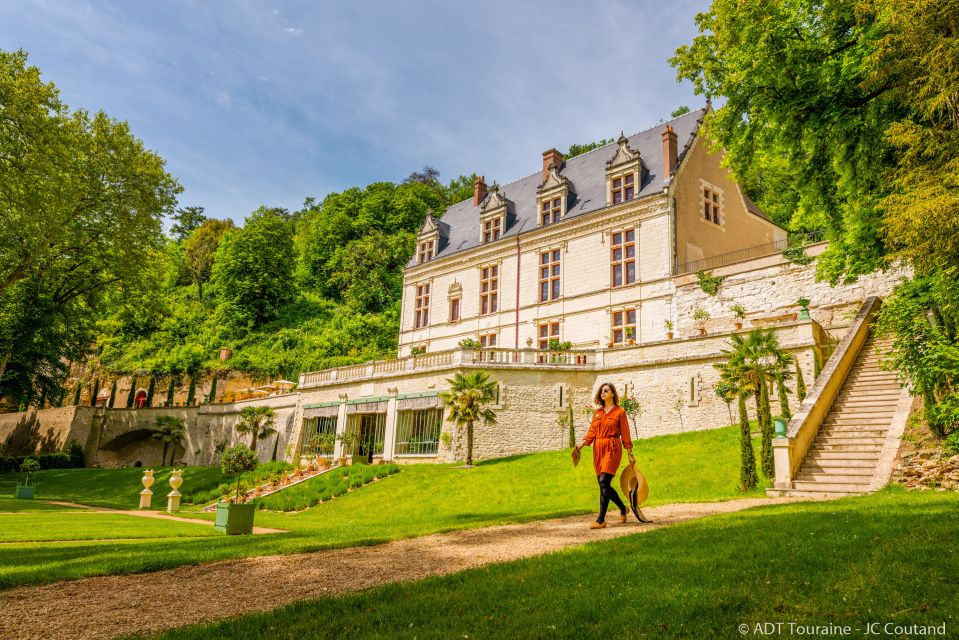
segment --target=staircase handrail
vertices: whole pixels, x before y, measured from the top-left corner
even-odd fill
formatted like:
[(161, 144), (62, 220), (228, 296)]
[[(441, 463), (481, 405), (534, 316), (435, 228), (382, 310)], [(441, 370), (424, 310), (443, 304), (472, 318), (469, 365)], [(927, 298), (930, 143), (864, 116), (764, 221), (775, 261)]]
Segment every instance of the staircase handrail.
[(881, 298), (870, 295), (864, 302), (843, 339), (839, 343), (821, 371), (812, 388), (789, 423), (786, 437), (778, 437), (773, 440), (775, 463), (775, 489), (792, 489), (792, 482), (818, 433), (823, 421), (830, 410), (869, 335), (873, 319), (881, 304)]

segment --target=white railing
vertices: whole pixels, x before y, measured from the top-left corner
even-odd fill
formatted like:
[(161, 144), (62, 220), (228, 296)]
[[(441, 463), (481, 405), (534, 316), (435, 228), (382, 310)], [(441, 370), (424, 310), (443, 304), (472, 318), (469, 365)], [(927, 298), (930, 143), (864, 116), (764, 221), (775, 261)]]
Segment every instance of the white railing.
[(597, 363), (596, 351), (544, 351), (532, 349), (458, 349), (422, 354), (396, 359), (378, 361), (301, 374), (299, 389), (337, 382), (353, 381), (376, 376), (419, 370), (460, 366), (508, 366), (512, 365), (554, 367), (580, 366), (592, 367)]

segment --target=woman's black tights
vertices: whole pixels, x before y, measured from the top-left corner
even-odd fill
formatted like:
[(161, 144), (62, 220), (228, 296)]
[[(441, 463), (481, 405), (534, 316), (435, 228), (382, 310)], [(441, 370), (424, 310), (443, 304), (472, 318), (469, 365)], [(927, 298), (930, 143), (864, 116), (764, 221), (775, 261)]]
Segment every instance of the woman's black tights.
[(606, 473), (602, 473), (597, 476), (600, 488), (600, 510), (597, 522), (604, 522), (610, 500), (619, 508), (622, 515), (627, 513), (626, 507), (617, 492), (611, 485), (614, 475)]

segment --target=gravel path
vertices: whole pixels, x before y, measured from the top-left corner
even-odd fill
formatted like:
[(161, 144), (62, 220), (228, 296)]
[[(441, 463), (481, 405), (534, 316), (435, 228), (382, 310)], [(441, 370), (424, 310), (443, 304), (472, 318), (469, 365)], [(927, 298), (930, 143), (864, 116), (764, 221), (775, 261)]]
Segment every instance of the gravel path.
[(266, 556), (184, 567), (137, 575), (97, 577), (0, 591), (0, 627), (2, 638), (33, 639), (104, 639), (140, 632), (159, 632), (170, 628), (257, 611), (265, 611), (300, 600), (351, 592), (393, 582), (408, 581), (461, 571), (468, 568), (543, 554), (575, 545), (649, 531), (687, 520), (759, 506), (798, 501), (794, 498), (761, 498), (712, 503), (671, 504), (643, 510), (655, 523), (643, 525), (633, 519), (625, 525), (613, 524), (602, 530), (589, 530), (590, 515), (432, 535), (373, 546), (282, 556)]

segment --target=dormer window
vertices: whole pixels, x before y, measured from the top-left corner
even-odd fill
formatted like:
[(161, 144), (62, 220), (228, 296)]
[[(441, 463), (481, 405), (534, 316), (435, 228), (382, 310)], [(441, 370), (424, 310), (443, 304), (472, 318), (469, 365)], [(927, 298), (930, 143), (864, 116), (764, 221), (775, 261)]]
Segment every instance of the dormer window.
[(611, 188), (611, 196), (612, 204), (616, 204), (633, 199), (635, 192), (635, 173), (631, 172), (618, 177), (613, 178)]
[(567, 178), (559, 174), (559, 166), (553, 164), (548, 167), (543, 183), (537, 188), (537, 198), (539, 214), (539, 225), (545, 226), (559, 222), (566, 212), (570, 193), (570, 183)]
[(417, 245), (416, 264), (422, 264), (431, 260), (444, 249), (449, 237), (449, 225), (437, 219), (433, 216), (431, 211), (428, 211), (426, 218), (417, 235)]
[(563, 201), (559, 198), (553, 198), (542, 202), (541, 209), (541, 224), (545, 226), (559, 221), (561, 215), (562, 209), (561, 205)]
[(498, 240), (506, 231), (511, 220), (514, 215), (512, 211), (512, 204), (499, 190), (499, 186), (494, 183), (490, 188), (480, 211), (480, 240), (483, 244)]
[(498, 217), (496, 218), (485, 221), (483, 227), (483, 242), (486, 243), (498, 240), (501, 234), (502, 217)]
[(434, 240), (420, 242), (418, 254), (418, 262), (423, 263), (431, 260), (434, 254), (435, 242)]
[(630, 148), (626, 137), (621, 134), (616, 151), (613, 156), (606, 164), (607, 192), (607, 204), (615, 205), (630, 201), (636, 197), (640, 188), (642, 172), (642, 165), (639, 152)]

